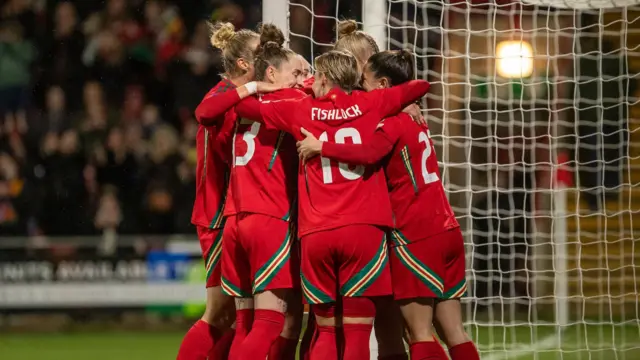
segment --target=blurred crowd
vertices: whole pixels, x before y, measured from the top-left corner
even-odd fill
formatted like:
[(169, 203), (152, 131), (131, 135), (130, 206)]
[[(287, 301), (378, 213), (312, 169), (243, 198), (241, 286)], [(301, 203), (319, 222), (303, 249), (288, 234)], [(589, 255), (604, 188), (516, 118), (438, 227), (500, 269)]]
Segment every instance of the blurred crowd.
[(0, 236), (74, 235), (97, 234), (104, 232), (162, 234), (191, 232), (190, 218), (194, 195), (195, 147), (196, 122), (192, 113), (206, 91), (218, 81), (220, 68), (216, 54), (210, 47), (207, 20), (230, 20), (238, 27), (254, 27), (260, 19), (259, 1), (185, 0), (93, 0), (71, 1), (37, 0), (0, 0)]

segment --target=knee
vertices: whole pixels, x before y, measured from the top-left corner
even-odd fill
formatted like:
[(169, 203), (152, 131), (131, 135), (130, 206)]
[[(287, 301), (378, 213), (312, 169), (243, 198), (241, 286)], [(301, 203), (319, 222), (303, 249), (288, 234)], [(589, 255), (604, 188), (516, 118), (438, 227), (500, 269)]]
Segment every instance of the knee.
[(451, 348), (457, 345), (468, 342), (470, 340), (462, 324), (441, 324), (438, 330), (438, 334), (440, 338), (444, 341), (448, 348)]

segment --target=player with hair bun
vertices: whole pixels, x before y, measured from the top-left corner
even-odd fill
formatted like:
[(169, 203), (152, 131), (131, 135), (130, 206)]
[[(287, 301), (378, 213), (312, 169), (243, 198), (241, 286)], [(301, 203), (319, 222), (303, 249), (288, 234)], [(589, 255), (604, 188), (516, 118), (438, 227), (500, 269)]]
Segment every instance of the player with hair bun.
[[(257, 92), (265, 92), (277, 90), (279, 86), (262, 82), (250, 82), (254, 78), (253, 53), (259, 42), (259, 33), (244, 29), (236, 32), (232, 24), (222, 23), (212, 26), (211, 44), (222, 51), (224, 67), (224, 79), (214, 86), (204, 98), (195, 113), (199, 126), (196, 137), (197, 158), (196, 195), (191, 221), (196, 227), (206, 267), (206, 309), (201, 319), (194, 324), (184, 337), (177, 356), (178, 360), (191, 360), (220, 359), (225, 358), (234, 335), (234, 331), (228, 331), (234, 317), (234, 302), (223, 294), (221, 287), (221, 266), (220, 261), (223, 229), (225, 225), (225, 200), (227, 192), (228, 163), (230, 151), (227, 151), (232, 126), (235, 122), (234, 114), (229, 111), (238, 100)], [(226, 129), (224, 125), (225, 117), (230, 118)]]
[[(316, 155), (344, 163), (370, 165), (383, 161), (396, 225), (390, 232), (390, 257), (394, 296), (399, 305), (410, 336), (411, 350), (411, 359), (447, 359), (446, 354), (434, 339), (431, 328), (434, 321), (440, 336), (448, 346), (453, 360), (480, 360), (477, 351), (463, 328), (460, 299), (466, 292), (464, 243), (459, 225), (449, 204), (439, 177), (438, 165), (428, 128), (415, 123), (407, 114), (403, 113), (381, 121), (371, 141), (364, 144), (343, 144), (320, 141), (309, 132), (303, 131), (308, 137), (297, 144), (302, 158), (307, 160)], [(414, 78), (413, 55), (407, 51), (384, 51), (371, 56), (364, 68), (363, 86), (368, 92), (399, 85)], [(388, 355), (387, 359), (407, 359), (402, 351), (395, 358)]]
[[(311, 351), (311, 359), (337, 360), (358, 360), (370, 358), (369, 341), (376, 310), (371, 298), (392, 295), (384, 229), (391, 227), (393, 223), (386, 182), (379, 167), (354, 167), (321, 159), (299, 167), (298, 176), (299, 215), (298, 222), (301, 247), (301, 278), (303, 293), (316, 318), (318, 336)], [(260, 102), (252, 97), (245, 98), (234, 108), (239, 116), (261, 122), (268, 128), (286, 131), (301, 141), (300, 127), (304, 126), (320, 136), (339, 141), (369, 142), (380, 119), (398, 112), (405, 106), (426, 94), (429, 86), (427, 81), (418, 80), (387, 89), (370, 92), (353, 92), (360, 80), (356, 59), (352, 54), (339, 51), (330, 51), (316, 58), (313, 89), (315, 97), (274, 102)], [(342, 327), (344, 350), (338, 346), (336, 327)]]
[[(229, 359), (271, 359), (294, 360), (300, 332), (302, 313), (302, 303), (299, 280), (299, 260), (295, 230), (297, 159), (294, 139), (284, 132), (266, 128), (257, 122), (239, 119), (236, 124), (233, 139), (230, 196), (234, 204), (235, 214), (229, 214), (223, 237), (222, 264), (222, 288), (226, 294), (235, 298), (236, 310), (236, 335), (229, 355)], [(304, 97), (305, 93), (294, 89), (302, 69), (296, 53), (283, 47), (284, 37), (280, 29), (271, 24), (263, 24), (260, 28), (260, 42), (253, 56), (256, 80), (278, 85), (282, 90), (261, 96), (260, 100), (265, 102)]]
[(337, 30), (338, 34), (336, 43), (334, 45), (334, 50), (347, 51), (353, 54), (356, 58), (358, 62), (358, 68), (362, 71), (369, 58), (380, 51), (375, 39), (364, 31), (358, 30), (358, 23), (354, 20), (343, 20), (338, 23)]

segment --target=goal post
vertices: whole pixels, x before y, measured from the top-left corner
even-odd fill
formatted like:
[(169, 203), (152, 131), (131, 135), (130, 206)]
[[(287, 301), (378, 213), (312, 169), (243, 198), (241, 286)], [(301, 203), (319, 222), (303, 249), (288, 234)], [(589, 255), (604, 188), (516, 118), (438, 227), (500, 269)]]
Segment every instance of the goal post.
[(362, 29), (373, 37), (381, 50), (387, 50), (387, 0), (369, 0), (362, 3), (362, 20), (363, 24)]
[(640, 125), (640, 3), (634, 0), (265, 0), (271, 10), (284, 5), (288, 10), (288, 36), (292, 48), (310, 58), (330, 49), (339, 19), (356, 19), (383, 49), (407, 49), (415, 55), (416, 76), (432, 83), (424, 108), (440, 163), (442, 179), (463, 231), (467, 248), (467, 272), (470, 289), (464, 301), (465, 323), (485, 359), (587, 359), (594, 355), (604, 358), (640, 358)]

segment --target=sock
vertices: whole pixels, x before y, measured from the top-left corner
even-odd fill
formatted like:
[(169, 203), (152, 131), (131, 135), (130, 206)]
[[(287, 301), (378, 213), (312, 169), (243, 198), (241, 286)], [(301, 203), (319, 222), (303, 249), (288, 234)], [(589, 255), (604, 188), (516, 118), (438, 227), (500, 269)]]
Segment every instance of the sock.
[(317, 336), (315, 317), (313, 313), (310, 310), (308, 317), (307, 326), (303, 336), (300, 344), (299, 357), (300, 360), (309, 360), (310, 352), (312, 346)]
[(212, 349), (210, 350), (208, 360), (227, 360), (229, 356), (230, 350), (233, 340), (235, 336), (235, 329), (229, 329), (228, 331), (224, 332), (218, 341), (216, 341)]
[(316, 325), (317, 336), (310, 352), (309, 360), (338, 360), (339, 356), (336, 338), (337, 339), (336, 328), (332, 326), (322, 326)]
[(373, 324), (344, 324), (343, 327), (345, 343), (344, 360), (355, 360), (366, 359), (370, 357), (370, 338), (373, 327)]
[(473, 342), (469, 340), (468, 342), (457, 345), (449, 349), (449, 353), (452, 360), (480, 360), (479, 354)]
[(177, 360), (206, 360), (210, 352), (217, 340), (221, 337), (221, 333), (219, 330), (202, 320), (198, 320), (190, 329), (184, 337), (178, 352)]
[(244, 360), (265, 359), (269, 353), (271, 347), (282, 331), (284, 326), (285, 316), (283, 313), (271, 310), (255, 310), (253, 324), (250, 332), (242, 344), (242, 348), (240, 349), (236, 358), (230, 360)]
[(272, 345), (269, 352), (268, 359), (273, 360), (296, 360), (296, 353), (298, 342), (297, 338), (290, 339), (279, 336)]
[(382, 356), (378, 356), (378, 360), (409, 360), (409, 356), (405, 353), (401, 353), (403, 354), (397, 354)]
[[(434, 341), (426, 341), (422, 342), (418, 342), (411, 344), (410, 348), (411, 356), (411, 360), (447, 360), (446, 354), (441, 353), (438, 348), (441, 348), (440, 344)], [(446, 357), (442, 357), (443, 354)]]
[[(448, 359), (448, 356), (444, 349), (437, 338), (434, 335), (434, 341), (437, 346), (438, 355), (443, 359)], [(435, 344), (433, 348), (435, 352), (436, 351), (436, 347)]]
[(243, 309), (241, 310), (236, 310), (236, 326), (235, 333), (229, 352), (228, 359), (236, 359), (242, 349), (242, 345), (247, 336), (251, 330), (254, 318), (254, 309)]

